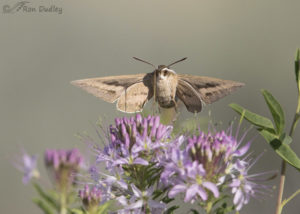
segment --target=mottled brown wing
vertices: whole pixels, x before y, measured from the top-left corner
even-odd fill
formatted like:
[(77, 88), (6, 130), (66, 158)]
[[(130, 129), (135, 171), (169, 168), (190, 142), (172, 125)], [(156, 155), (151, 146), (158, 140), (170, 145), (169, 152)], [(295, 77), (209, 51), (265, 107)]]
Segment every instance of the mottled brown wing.
[(188, 83), (198, 92), (200, 96), (202, 101), (207, 104), (210, 104), (222, 98), (231, 93), (237, 89), (245, 85), (244, 84), (244, 83), (237, 82), (229, 80), (225, 80), (209, 77), (200, 76), (186, 75), (178, 75), (179, 79), (184, 81)]
[(202, 103), (201, 98), (197, 91), (187, 82), (183, 80), (179, 79), (178, 82), (176, 93), (176, 95), (185, 105), (188, 111), (192, 112), (193, 113), (200, 112), (202, 108)]
[(133, 113), (137, 112), (142, 111), (143, 108), (146, 102), (152, 98), (153, 94), (153, 92), (152, 87), (147, 87), (143, 82), (139, 82), (139, 83), (134, 84), (126, 89), (122, 94), (118, 100), (117, 105), (117, 109), (124, 112), (129, 113)]
[(136, 83), (146, 81), (146, 77), (150, 75), (148, 74), (136, 74), (134, 75), (130, 75), (114, 76), (95, 78), (72, 81), (71, 84), (72, 84), (81, 88), (89, 93), (93, 94), (93, 95), (102, 99), (107, 102), (112, 103), (116, 101), (127, 88)]

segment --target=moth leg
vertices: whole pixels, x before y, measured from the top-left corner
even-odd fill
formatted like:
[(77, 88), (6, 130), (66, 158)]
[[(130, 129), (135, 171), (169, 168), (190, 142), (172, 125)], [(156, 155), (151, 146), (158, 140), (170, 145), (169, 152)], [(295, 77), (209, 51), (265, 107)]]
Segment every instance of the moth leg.
[(127, 112), (127, 87), (125, 90), (125, 112)]
[(157, 110), (159, 115), (160, 114), (162, 113), (161, 109), (162, 108), (157, 105)]
[(155, 111), (157, 102), (155, 101), (157, 101), (156, 98), (156, 72), (154, 72), (153, 83), (153, 102), (152, 109), (153, 115), (155, 115)]
[(173, 122), (174, 124), (177, 119), (180, 113), (179, 110), (178, 99), (176, 96), (174, 102), (175, 106), (174, 104), (175, 115), (173, 119)]
[(177, 102), (174, 101), (174, 108), (177, 115), (178, 112), (178, 107)]

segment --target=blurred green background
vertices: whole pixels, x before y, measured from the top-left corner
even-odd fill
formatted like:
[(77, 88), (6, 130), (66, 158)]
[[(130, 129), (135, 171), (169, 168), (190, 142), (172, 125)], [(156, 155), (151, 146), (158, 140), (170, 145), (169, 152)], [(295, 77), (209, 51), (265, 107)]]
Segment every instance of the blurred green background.
[[(235, 102), (265, 116), (270, 116), (260, 92), (261, 87), (267, 89), (283, 104), (288, 121), (290, 125), (296, 106), (297, 93), (294, 78), (294, 57), (296, 48), (300, 47), (300, 1), (294, 0), (281, 1), (277, 0), (245, 0), (209, 1), (191, 0), (187, 1), (177, 0), (154, 0), (150, 1), (136, 0), (66, 1), (50, 0), (38, 1), (28, 0), (30, 5), (35, 7), (55, 5), (63, 9), (63, 14), (49, 13), (28, 13), (21, 11), (11, 14), (0, 13), (0, 129), (1, 134), (0, 165), (1, 169), (0, 196), (0, 213), (41, 213), (30, 201), (35, 194), (30, 186), (24, 186), (21, 181), (21, 174), (13, 168), (11, 163), (23, 147), (30, 153), (42, 153), (47, 148), (68, 148), (76, 146), (84, 149), (84, 145), (75, 137), (76, 133), (84, 131), (94, 134), (94, 126), (99, 116), (105, 116), (108, 125), (115, 116), (123, 115), (116, 111), (115, 106), (104, 102), (69, 84), (70, 80), (111, 75), (130, 74), (152, 72), (152, 67), (133, 60), (132, 56), (143, 58), (155, 64), (167, 64), (182, 57), (188, 56), (188, 60), (173, 67), (178, 73), (210, 76), (244, 82), (246, 86), (235, 93), (208, 107), (199, 116), (207, 117), (209, 109), (215, 121), (221, 121), (225, 124), (237, 116), (228, 106), (230, 102)], [(266, 151), (252, 172), (279, 169), (281, 161), (261, 137), (257, 137), (251, 148), (256, 155)], [(253, 200), (242, 210), (241, 214), (266, 213), (274, 213), (275, 209), (277, 189), (275, 189), (272, 197), (267, 197), (263, 200)], [(285, 196), (291, 195), (300, 185), (300, 173), (288, 166), (285, 190)], [(284, 209), (284, 213), (294, 214), (299, 213), (300, 200), (298, 196)], [(296, 131), (292, 147), (300, 155), (300, 133)], [(0, 9), (6, 4), (11, 5), (19, 1), (1, 0)], [(182, 118), (194, 117), (183, 109)], [(279, 176), (270, 184), (274, 185), (279, 183)], [(40, 168), (42, 165), (42, 155), (40, 155)]]

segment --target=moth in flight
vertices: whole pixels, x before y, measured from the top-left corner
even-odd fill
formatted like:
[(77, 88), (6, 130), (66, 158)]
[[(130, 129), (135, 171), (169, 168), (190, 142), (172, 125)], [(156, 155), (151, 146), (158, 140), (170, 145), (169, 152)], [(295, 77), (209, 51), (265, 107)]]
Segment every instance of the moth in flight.
[(72, 81), (72, 84), (81, 88), (97, 97), (102, 99), (107, 102), (112, 103), (117, 102), (117, 109), (124, 112), (133, 113), (141, 111), (147, 102), (152, 98), (163, 108), (169, 108), (176, 107), (178, 99), (184, 103), (188, 111), (194, 113), (200, 112), (204, 104), (210, 104), (229, 94), (245, 84), (229, 80), (224, 80), (210, 77), (181, 74), (177, 74), (174, 70), (170, 69), (171, 66), (186, 59), (184, 58), (174, 62), (167, 66), (163, 65), (156, 67), (152, 64), (139, 58), (133, 57), (135, 59), (153, 66), (155, 70), (152, 73), (103, 77), (78, 80)]

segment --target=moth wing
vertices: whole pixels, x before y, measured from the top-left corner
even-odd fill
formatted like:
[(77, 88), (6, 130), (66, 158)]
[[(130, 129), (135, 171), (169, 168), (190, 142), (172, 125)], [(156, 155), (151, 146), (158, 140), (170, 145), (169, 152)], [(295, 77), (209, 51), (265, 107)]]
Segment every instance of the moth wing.
[(177, 97), (184, 103), (188, 111), (193, 113), (198, 112), (200, 112), (202, 109), (202, 103), (201, 98), (196, 90), (187, 82), (183, 80), (179, 79), (178, 82), (176, 93)]
[(137, 112), (142, 111), (143, 108), (146, 102), (152, 98), (153, 94), (153, 90), (145, 85), (143, 81), (138, 83), (134, 84), (126, 89), (122, 94), (118, 100), (117, 105), (117, 109), (124, 112), (129, 113), (133, 113)]
[(236, 90), (241, 87), (244, 86), (244, 83), (237, 82), (229, 80), (225, 80), (209, 77), (202, 76), (184, 75), (178, 75), (180, 79), (188, 83), (198, 92), (200, 96), (202, 101), (207, 104), (210, 104), (222, 98)]
[(75, 85), (93, 95), (104, 100), (105, 101), (110, 103), (114, 103), (121, 95), (127, 88), (136, 83), (143, 82), (145, 78), (146, 74), (136, 74), (134, 75), (128, 75), (114, 76), (95, 78), (85, 79), (72, 81), (71, 84)]

